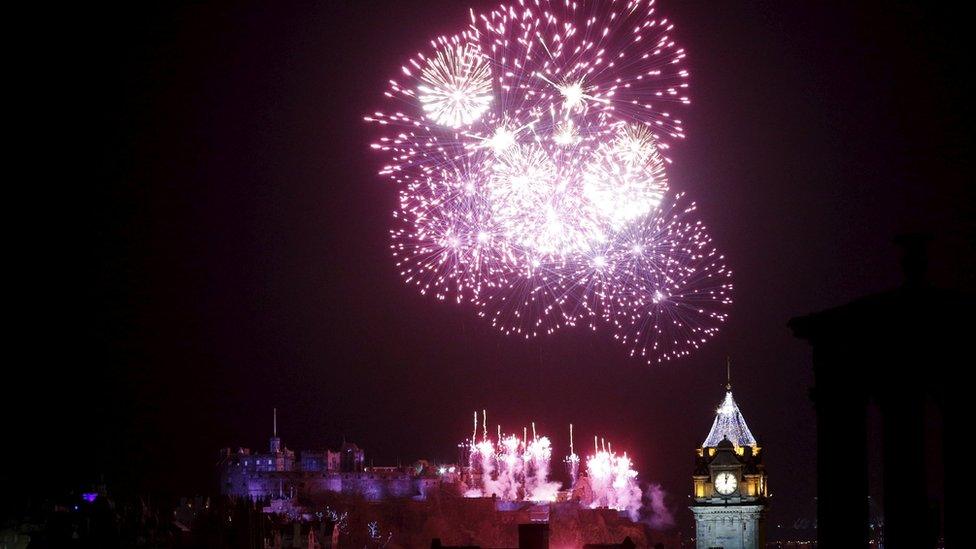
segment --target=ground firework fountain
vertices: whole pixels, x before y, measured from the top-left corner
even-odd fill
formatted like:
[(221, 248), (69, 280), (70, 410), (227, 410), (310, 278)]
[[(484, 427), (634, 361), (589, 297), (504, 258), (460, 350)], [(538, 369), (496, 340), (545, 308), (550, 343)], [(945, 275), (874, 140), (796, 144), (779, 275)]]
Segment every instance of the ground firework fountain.
[[(473, 436), (463, 445), (469, 449), (466, 497), (495, 497), (505, 501), (553, 502), (559, 498), (562, 484), (550, 479), (552, 451), (550, 439), (537, 433), (533, 423), (531, 437), (525, 428), (522, 436), (503, 433), (499, 425), (494, 439), (488, 438), (487, 415), (483, 410), (481, 418), (481, 431), (479, 440), (479, 415), (475, 412)], [(567, 499), (578, 499), (582, 505), (593, 508), (603, 507), (627, 512), (635, 521), (641, 505), (642, 491), (637, 482), (638, 474), (628, 456), (615, 454), (607, 443), (599, 444), (595, 436), (593, 454), (586, 457), (585, 475), (579, 476), (580, 459), (571, 443), (569, 455), (563, 459), (570, 474), (569, 484), (563, 492)]]

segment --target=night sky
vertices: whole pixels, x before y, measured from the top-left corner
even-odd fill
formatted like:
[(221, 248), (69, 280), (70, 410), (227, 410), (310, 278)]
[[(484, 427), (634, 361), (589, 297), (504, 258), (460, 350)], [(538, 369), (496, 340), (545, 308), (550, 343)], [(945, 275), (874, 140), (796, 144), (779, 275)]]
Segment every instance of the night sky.
[(226, 8), (202, 3), (119, 10), (87, 5), (75, 12), (38, 16), (36, 62), (24, 74), (38, 91), (21, 113), (36, 113), (28, 141), (38, 144), (27, 192), (39, 211), (13, 235), (21, 283), (9, 289), (18, 305), (15, 353), (5, 376), (5, 433), (3, 482), (14, 494), (56, 492), (103, 473), (118, 489), (188, 495), (212, 490), (217, 449), (228, 446), (266, 447), (276, 405), (281, 436), (292, 450), (338, 445), (344, 437), (361, 445), (377, 465), (423, 458), (454, 459), (456, 443), (470, 432), (472, 411), (488, 408), (489, 423), (514, 432), (532, 420), (555, 441), (557, 456), (567, 452), (567, 425), (574, 422), (580, 447), (596, 433), (634, 456), (642, 479), (662, 483), (685, 530), (694, 455), (723, 396), (726, 354), (732, 357), (733, 392), (755, 436), (766, 447), (775, 525), (814, 515), (815, 442), (810, 349), (787, 330), (787, 319), (901, 284), (896, 234), (919, 229), (933, 233), (932, 278), (941, 285), (972, 290), (971, 87), (962, 84), (964, 28), (949, 7), (850, 6), (846, 3), (661, 1), (689, 55), (693, 104), (682, 116), (689, 138), (673, 147), (672, 188), (689, 192), (735, 275), (735, 303), (722, 334), (689, 358), (656, 367), (634, 360), (605, 334), (578, 329), (527, 342), (496, 333), (469, 308), (420, 296), (399, 279), (388, 251), (388, 228), (396, 194), (392, 183), (375, 175), (384, 159), (367, 148), (373, 134), (361, 116), (382, 107), (385, 82), (432, 37), (465, 25), (468, 7), (488, 8), (495, 2), (440, 0), (411, 3), (361, 0)]

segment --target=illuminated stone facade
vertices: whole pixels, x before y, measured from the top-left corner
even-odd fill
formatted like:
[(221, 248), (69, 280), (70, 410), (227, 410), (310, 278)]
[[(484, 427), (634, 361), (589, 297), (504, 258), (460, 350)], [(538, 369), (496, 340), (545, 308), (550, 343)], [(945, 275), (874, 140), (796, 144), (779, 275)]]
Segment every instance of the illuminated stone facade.
[(275, 418), (274, 433), (269, 442), (269, 452), (253, 452), (247, 448), (221, 450), (218, 460), (221, 493), (226, 496), (250, 498), (255, 500), (284, 499), (313, 503), (333, 494), (355, 495), (371, 501), (401, 498), (425, 499), (432, 490), (443, 482), (456, 483), (459, 475), (454, 465), (435, 467), (423, 461), (404, 467), (366, 467), (364, 450), (347, 441), (336, 451), (302, 452), (296, 457), (296, 453), (284, 446), (278, 437)]
[(693, 504), (690, 508), (694, 514), (696, 523), (696, 548), (701, 549), (757, 549), (765, 547), (766, 512), (768, 501), (768, 485), (761, 450), (749, 431), (729, 389), (724, 401), (718, 410), (712, 429), (702, 447), (697, 449), (696, 466), (693, 478)]

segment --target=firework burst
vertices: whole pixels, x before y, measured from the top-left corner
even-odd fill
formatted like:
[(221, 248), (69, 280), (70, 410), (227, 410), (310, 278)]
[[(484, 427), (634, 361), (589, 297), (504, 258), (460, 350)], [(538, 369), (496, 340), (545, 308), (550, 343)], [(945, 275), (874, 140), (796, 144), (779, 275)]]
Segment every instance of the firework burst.
[(467, 26), (455, 35), (435, 38), (428, 49), (410, 58), (385, 93), (391, 105), (364, 118), (381, 130), (372, 147), (388, 159), (380, 171), (399, 185), (399, 204), (394, 214), (391, 249), (402, 278), (427, 296), (471, 304), (501, 332), (527, 338), (582, 324), (595, 328), (606, 326), (636, 355), (650, 362), (683, 357), (715, 334), (731, 301), (731, 275), (701, 223), (693, 219), (694, 205), (671, 193), (667, 170), (671, 145), (684, 137), (683, 124), (671, 111), (688, 105), (688, 71), (683, 68), (685, 53), (673, 38), (673, 24), (658, 12), (653, 0), (564, 1), (518, 0), (485, 13), (471, 12)]
[(466, 42), (462, 43), (446, 44), (438, 50), (432, 58), (426, 60), (420, 76), (421, 84), (417, 87), (418, 93), (417, 97), (427, 117), (436, 123), (449, 127), (455, 128), (470, 124), (478, 119), (488, 108), (492, 100), (491, 87), (491, 73), (487, 60), (478, 50), (476, 44)]

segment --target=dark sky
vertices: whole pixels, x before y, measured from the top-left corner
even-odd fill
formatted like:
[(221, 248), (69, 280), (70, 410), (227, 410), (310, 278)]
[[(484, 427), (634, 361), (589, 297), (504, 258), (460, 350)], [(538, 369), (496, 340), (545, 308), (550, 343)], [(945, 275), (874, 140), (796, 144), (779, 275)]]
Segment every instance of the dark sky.
[(379, 464), (425, 457), (450, 459), (477, 408), (511, 432), (534, 420), (564, 452), (570, 421), (582, 438), (598, 433), (635, 456), (642, 478), (663, 484), (683, 525), (694, 457), (723, 395), (725, 355), (733, 357), (734, 392), (750, 426), (767, 451), (776, 523), (813, 515), (815, 447), (810, 350), (786, 329), (787, 319), (900, 284), (897, 249), (890, 241), (899, 232), (923, 229), (936, 234), (932, 276), (939, 284), (972, 289), (970, 151), (973, 88), (962, 83), (964, 28), (949, 7), (809, 2), (662, 2), (689, 54), (693, 105), (684, 117), (689, 138), (674, 147), (671, 185), (690, 194), (736, 276), (735, 304), (722, 335), (689, 359), (653, 368), (633, 360), (605, 334), (576, 330), (529, 342), (503, 337), (464, 307), (423, 298), (399, 280), (388, 252), (388, 226), (396, 189), (375, 174), (383, 159), (368, 149), (371, 129), (360, 118), (381, 105), (385, 82), (427, 39), (463, 26), (469, 6), (487, 8), (494, 2), (440, 0), (411, 3), (361, 1), (225, 7), (200, 3), (119, 10), (93, 6), (35, 17), (37, 62), (27, 62), (26, 80), (37, 92), (21, 111), (34, 119), (28, 140), (37, 145), (27, 198), (39, 209), (14, 237), (22, 283), (10, 290), (24, 304), (13, 348), (23, 350), (7, 378), (9, 438), (3, 481), (21, 491), (59, 489), (103, 472), (121, 486), (183, 494), (205, 491), (219, 447), (243, 445), (265, 447), (276, 405), (281, 435), (294, 450), (354, 440)]

